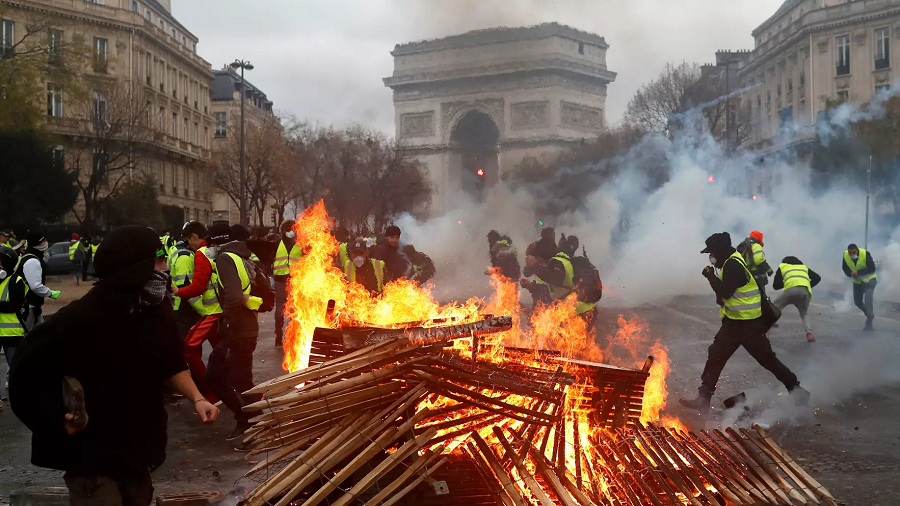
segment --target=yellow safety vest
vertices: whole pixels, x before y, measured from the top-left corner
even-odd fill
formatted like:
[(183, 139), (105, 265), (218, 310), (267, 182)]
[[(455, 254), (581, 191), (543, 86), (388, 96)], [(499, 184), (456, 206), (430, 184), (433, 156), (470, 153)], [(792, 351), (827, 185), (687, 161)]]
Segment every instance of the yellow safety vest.
[(92, 257), (96, 255), (96, 252), (99, 246), (99, 244), (97, 245), (93, 245), (93, 244), (90, 246), (91, 250)]
[[(173, 285), (178, 288), (182, 288), (191, 284), (194, 270), (194, 252), (188, 249), (180, 249), (170, 256), (168, 261)], [(201, 296), (189, 299), (190, 305), (201, 315), (202, 305)], [(174, 309), (179, 310), (181, 302), (180, 297), (174, 296)]]
[[(25, 332), (23, 327), (16, 313), (0, 313), (0, 336), (5, 337), (15, 337), (24, 336)], [(7, 302), (9, 299), (9, 293), (10, 283), (14, 280), (19, 283), (22, 279), (20, 276), (13, 274), (0, 282), (0, 302)], [(27, 290), (27, 283), (25, 289)]]
[(341, 243), (339, 247), (339, 261), (341, 266), (345, 266), (350, 260), (348, 250), (347, 252), (348, 243)]
[[(720, 317), (726, 317), (732, 320), (752, 320), (762, 317), (762, 296), (757, 283), (755, 279), (749, 270), (743, 258), (739, 253), (735, 252), (726, 261), (733, 259), (739, 262), (747, 274), (749, 279), (748, 283), (737, 289), (731, 297), (723, 301), (723, 305), (720, 311)], [(720, 281), (723, 277), (724, 267), (719, 273)]]
[[(208, 282), (206, 291), (200, 296), (201, 302), (199, 312), (200, 316), (208, 316), (222, 313), (222, 309), (217, 296), (216, 288), (218, 281), (216, 266), (214, 259), (209, 259), (212, 268), (212, 272)], [(206, 248), (205, 246), (197, 250), (197, 253), (206, 255)]]
[[(858, 258), (855, 263), (850, 256), (849, 251), (845, 251), (844, 256), (844, 261), (851, 271), (856, 272), (866, 267), (867, 263), (867, 251), (864, 249), (859, 249), (859, 253)], [(856, 278), (852, 278), (854, 284), (860, 284), (865, 283), (877, 277), (877, 271), (865, 276), (860, 276)]]
[[(370, 259), (376, 275), (377, 288), (377, 292), (381, 294), (383, 287), (383, 283), (385, 263), (382, 261), (375, 259)], [(349, 260), (344, 266), (345, 274), (349, 282), (352, 283), (356, 282), (356, 264)]]
[[(245, 266), (243, 259), (236, 254), (228, 252), (224, 254), (231, 258), (237, 270), (241, 284), (242, 294), (249, 295), (251, 291), (251, 280)], [(258, 310), (263, 301), (260, 297), (251, 296), (245, 303), (246, 307), (254, 311)], [(224, 288), (220, 277), (217, 285)]]
[(569, 295), (574, 288), (574, 269), (569, 256), (565, 253), (561, 252), (555, 255), (551, 258), (557, 260), (564, 266), (565, 276), (562, 285), (558, 286), (551, 285), (551, 295), (553, 299), (562, 299)]
[(804, 265), (798, 265), (782, 263), (779, 268), (782, 274), (782, 278), (785, 290), (793, 287), (800, 286), (807, 288), (812, 296), (812, 290), (811, 281), (809, 275), (809, 268)]
[(76, 260), (75, 259), (75, 254), (80, 244), (80, 242), (79, 241), (75, 241), (70, 244), (69, 249), (69, 259), (72, 261)]
[(765, 262), (766, 259), (763, 248), (759, 243), (753, 242), (751, 244), (751, 253), (754, 266), (758, 266)]
[(289, 275), (291, 265), (300, 259), (303, 255), (302, 249), (295, 243), (289, 254), (284, 242), (280, 240), (277, 250), (275, 259), (273, 265), (273, 275), (280, 276)]

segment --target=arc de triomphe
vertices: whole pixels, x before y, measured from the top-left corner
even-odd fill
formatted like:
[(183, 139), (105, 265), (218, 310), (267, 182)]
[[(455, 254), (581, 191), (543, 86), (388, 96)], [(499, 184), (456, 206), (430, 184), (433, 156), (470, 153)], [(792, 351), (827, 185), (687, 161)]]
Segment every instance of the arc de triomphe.
[(393, 51), (394, 73), (383, 82), (393, 90), (397, 138), (408, 152), (426, 165), (434, 185), (433, 209), (438, 212), (454, 207), (449, 197), (461, 189), (478, 197), (485, 187), (497, 182), (503, 173), (514, 169), (530, 156), (539, 160), (596, 135), (605, 127), (605, 103), (607, 87), (617, 76), (606, 68), (607, 42), (600, 36), (555, 23), (546, 23), (526, 28), (496, 28), (471, 32), (441, 39), (397, 45)]

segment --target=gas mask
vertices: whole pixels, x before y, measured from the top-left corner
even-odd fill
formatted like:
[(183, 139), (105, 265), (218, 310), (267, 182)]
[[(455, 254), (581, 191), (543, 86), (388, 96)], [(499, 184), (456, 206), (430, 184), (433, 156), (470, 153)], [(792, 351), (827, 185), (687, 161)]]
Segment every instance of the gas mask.
[(709, 261), (712, 266), (716, 266), (717, 260), (717, 259), (713, 254), (709, 254)]
[(9, 274), (8, 273), (7, 271), (1, 268), (0, 269), (0, 280), (3, 280), (7, 278)]
[(217, 256), (218, 248), (217, 246), (207, 246), (205, 250), (205, 255), (206, 255), (208, 259), (213, 260)]
[(353, 258), (353, 262), (358, 268), (362, 266), (365, 262), (365, 257), (358, 256)]

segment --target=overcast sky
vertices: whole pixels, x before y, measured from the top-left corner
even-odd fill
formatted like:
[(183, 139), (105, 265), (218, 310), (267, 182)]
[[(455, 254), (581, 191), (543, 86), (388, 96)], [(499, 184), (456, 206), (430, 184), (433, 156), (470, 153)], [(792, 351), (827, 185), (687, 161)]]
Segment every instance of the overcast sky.
[(390, 52), (395, 44), (435, 38), (496, 26), (522, 26), (554, 21), (604, 36), (608, 44), (607, 67), (619, 75), (609, 87), (607, 103), (607, 121), (618, 123), (632, 94), (644, 83), (654, 78), (667, 62), (712, 63), (717, 49), (751, 49), (753, 42), (750, 32), (774, 12), (783, 0), (341, 0), (172, 0), (174, 16), (201, 40), (197, 51), (216, 69), (238, 57), (250, 61), (257, 67), (248, 74), (248, 80), (266, 93), (280, 115), (292, 114), (315, 123), (343, 125), (361, 121), (393, 135), (394, 119), (391, 92), (381, 81), (394, 71)]

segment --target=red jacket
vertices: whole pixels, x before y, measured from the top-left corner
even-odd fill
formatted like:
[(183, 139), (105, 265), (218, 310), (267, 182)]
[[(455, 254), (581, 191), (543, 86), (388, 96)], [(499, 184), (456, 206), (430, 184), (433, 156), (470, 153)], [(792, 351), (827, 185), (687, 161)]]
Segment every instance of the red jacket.
[(205, 292), (212, 273), (212, 266), (205, 254), (197, 252), (194, 256), (194, 271), (191, 284), (187, 286), (180, 288), (176, 294), (179, 297), (183, 299), (189, 299), (200, 296)]

